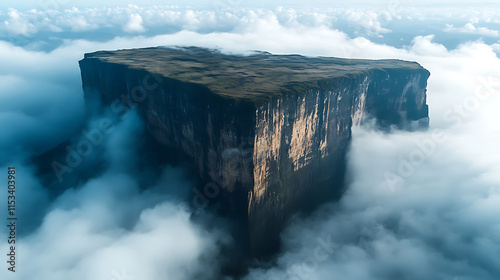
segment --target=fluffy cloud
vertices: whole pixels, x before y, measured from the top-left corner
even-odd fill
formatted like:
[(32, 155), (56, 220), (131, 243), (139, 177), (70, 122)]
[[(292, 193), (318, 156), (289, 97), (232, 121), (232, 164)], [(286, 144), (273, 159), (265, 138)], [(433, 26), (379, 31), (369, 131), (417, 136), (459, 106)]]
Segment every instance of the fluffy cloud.
[(350, 10), (346, 10), (347, 20), (354, 22), (359, 25), (365, 28), (369, 32), (377, 34), (390, 32), (390, 30), (386, 28), (382, 27), (382, 25), (378, 18), (379, 17), (377, 13), (373, 11), (364, 11)]
[(125, 26), (124, 25), (124, 30), (127, 32), (131, 33), (136, 32), (144, 32), (145, 30), (143, 26), (143, 21), (142, 17), (138, 14), (132, 14), (131, 16), (130, 14), (129, 20)]
[[(428, 89), (432, 129), (426, 132), (378, 132), (368, 128), (356, 128), (349, 158), (350, 189), (339, 203), (325, 206), (311, 217), (295, 220), (282, 236), (284, 250), (273, 262), (251, 270), (246, 279), (323, 279), (336, 276), (345, 279), (497, 279), (500, 272), (494, 262), (499, 256), (499, 227), (494, 214), (498, 213), (500, 157), (496, 151), (500, 133), (497, 122), (500, 61), (493, 50), (498, 47), (479, 42), (465, 42), (453, 51), (436, 42), (437, 36), (416, 36), (410, 46), (401, 48), (377, 44), (364, 37), (353, 38), (333, 27), (333, 18), (326, 14), (317, 19), (314, 11), (302, 13), (286, 9), (275, 11), (258, 10), (221, 13), (210, 11), (147, 9), (128, 7), (104, 17), (101, 10), (86, 10), (88, 23), (99, 23), (104, 29), (116, 26), (121, 30), (135, 13), (142, 18), (145, 31), (164, 20), (176, 31), (154, 36), (118, 37), (102, 42), (87, 40), (67, 40), (51, 52), (39, 52), (0, 42), (0, 99), (0, 125), (5, 133), (0, 141), (1, 165), (17, 164), (25, 179), (23, 220), (32, 225), (20, 238), (20, 278), (81, 279), (112, 279), (123, 273), (143, 279), (162, 279), (168, 275), (176, 279), (217, 278), (220, 244), (228, 242), (225, 233), (189, 218), (189, 213), (176, 206), (183, 200), (174, 190), (189, 188), (190, 184), (178, 169), (166, 168), (155, 172), (154, 180), (144, 184), (143, 175), (132, 170), (141, 164), (137, 155), (143, 126), (133, 113), (116, 125), (116, 129), (79, 169), (95, 169), (94, 162), (104, 161), (108, 166), (82, 182), (66, 179), (68, 189), (55, 196), (29, 162), (29, 158), (65, 141), (77, 142), (85, 126), (92, 127), (104, 114), (89, 122), (85, 120), (83, 96), (77, 62), (86, 51), (165, 45), (192, 45), (221, 48), (224, 52), (243, 53), (253, 50), (263, 50), (272, 52), (359, 58), (394, 58), (418, 61), (431, 72)], [(62, 29), (73, 28), (62, 13), (48, 20)], [(0, 247), (3, 252), (7, 245), (2, 232)], [(199, 220), (213, 221), (209, 216)], [(82, 11), (73, 9), (75, 16)], [(380, 26), (373, 21), (369, 26)], [(0, 274), (7, 277), (5, 269)]]
[(14, 10), (10, 10), (8, 13), (8, 17), (9, 18), (4, 21), (4, 26), (7, 31), (14, 34), (19, 35), (29, 35), (37, 31), (35, 25), (29, 22), (20, 15), (18, 11)]
[[(0, 59), (3, 65), (0, 69), (1, 91), (0, 98), (1, 102), (0, 109), (0, 127), (10, 127), (4, 131), (4, 135), (0, 141), (1, 163), (11, 160), (24, 152), (33, 153), (41, 152), (56, 145), (73, 133), (83, 124), (84, 110), (83, 98), (78, 74), (77, 61), (80, 55), (72, 55), (59, 51), (55, 51), (50, 54), (27, 51), (19, 47), (15, 47), (5, 42), (0, 42)], [(64, 59), (71, 59), (73, 63), (65, 63)]]
[[(144, 279), (161, 279), (167, 277), (178, 279), (191, 279), (203, 273), (208, 279), (217, 276), (218, 266), (214, 262), (221, 244), (228, 242), (222, 228), (209, 230), (191, 221), (190, 215), (181, 204), (177, 190), (189, 190), (191, 183), (180, 170), (166, 167), (158, 174), (149, 170), (144, 175), (136, 171), (145, 166), (138, 161), (143, 131), (142, 122), (136, 113), (130, 112), (120, 121), (114, 122), (112, 131), (105, 135), (104, 141), (85, 157), (85, 161), (107, 163), (102, 173), (91, 178), (82, 184), (74, 184), (49, 204), (47, 189), (40, 189), (40, 185), (30, 172), (29, 164), (16, 164), (23, 182), (28, 183), (18, 194), (20, 203), (27, 203), (28, 213), (21, 207), (18, 213), (21, 223), (29, 225), (41, 223), (37, 230), (25, 231), (18, 238), (17, 250), (18, 262), (28, 264), (23, 268), (17, 267), (16, 278), (27, 279), (38, 277), (45, 279), (118, 279), (122, 277), (140, 277)], [(97, 165), (83, 163), (74, 168), (94, 172)], [(90, 122), (88, 130), (92, 130), (92, 123), (110, 119), (106, 114)], [(143, 186), (146, 176), (156, 178), (152, 184)], [(80, 172), (66, 175), (63, 184), (73, 182), (66, 176), (79, 176)], [(10, 277), (12, 272), (3, 269), (0, 273), (3, 278)], [(43, 221), (33, 221), (32, 215), (43, 214)], [(2, 241), (0, 248), (6, 252), (10, 245)], [(73, 143), (80, 143), (84, 136), (80, 134)], [(2, 240), (8, 239), (2, 231)], [(209, 222), (211, 217), (204, 217)]]
[[(498, 235), (499, 224), (494, 217), (499, 210), (498, 203), (500, 196), (498, 191), (500, 160), (497, 154), (491, 154), (500, 135), (498, 129), (484, 129), (491, 126), (474, 122), (464, 127), (444, 130), (444, 142), (435, 142), (429, 133), (414, 133), (396, 132), (385, 134), (367, 129), (356, 129), (349, 161), (351, 180), (350, 189), (339, 204), (326, 206), (309, 219), (297, 222), (282, 236), (286, 252), (278, 258), (276, 266), (268, 270), (256, 269), (246, 279), (323, 279), (328, 276), (351, 279), (496, 279), (500, 272), (494, 262), (500, 247)], [(400, 178), (394, 182), (386, 177), (389, 172)], [(498, 97), (488, 101), (500, 106)], [(489, 119), (479, 117), (477, 121), (490, 123)], [(398, 173), (399, 167), (408, 165), (407, 169)], [(410, 155), (423, 155), (421, 159)], [(484, 111), (495, 109), (482, 107)]]
[[(498, 8), (479, 6), (473, 9), (449, 8), (445, 10), (427, 7), (417, 7), (400, 3), (388, 3), (370, 8), (366, 7), (354, 9), (346, 7), (308, 8), (302, 9), (278, 7), (273, 10), (242, 8), (238, 8), (239, 3), (226, 3), (224, 8), (209, 10), (171, 6), (140, 6), (132, 5), (109, 8), (79, 8), (66, 5), (44, 6), (29, 10), (10, 9), (8, 13), (0, 13), (0, 37), (11, 41), (20, 46), (30, 45), (30, 49), (53, 50), (67, 39), (110, 40), (117, 36), (127, 36), (131, 33), (143, 34), (148, 37), (165, 34), (172, 34), (183, 30), (201, 33), (222, 32), (239, 32), (251, 27), (247, 26), (248, 20), (255, 16), (260, 19), (273, 16), (283, 27), (298, 28), (324, 27), (340, 29), (351, 37), (362, 36), (373, 39), (382, 38), (384, 34), (392, 32), (405, 36), (413, 26), (421, 26), (428, 30), (428, 33), (444, 32), (441, 26), (448, 25), (445, 30), (472, 35), (495, 36)], [(484, 27), (477, 27), (479, 17)], [(412, 38), (406, 38), (405, 44), (410, 44)], [(454, 28), (465, 23), (471, 23), (461, 28)]]
[[(309, 218), (296, 220), (283, 235), (284, 253), (278, 257), (273, 267), (268, 269), (254, 268), (246, 279), (320, 279), (331, 278), (354, 279), (497, 279), (500, 273), (495, 261), (500, 250), (499, 227), (495, 214), (499, 211), (500, 191), (500, 155), (495, 152), (500, 133), (496, 121), (500, 116), (497, 109), (500, 104), (500, 75), (493, 69), (500, 66), (500, 61), (489, 48), (479, 43), (467, 44), (454, 51), (448, 51), (429, 42), (429, 38), (415, 39), (416, 54), (412, 48), (408, 54), (425, 64), (432, 74), (429, 84), (429, 100), (431, 111), (431, 129), (427, 132), (411, 132), (393, 131), (389, 133), (378, 132), (368, 127), (355, 129), (349, 160), (350, 187), (340, 203), (326, 206)], [(434, 59), (437, 50), (442, 59)], [(428, 57), (425, 48), (431, 52)]]
[(450, 24), (447, 24), (445, 29), (444, 30), (445, 32), (456, 33), (460, 33), (475, 34), (483, 36), (498, 37), (499, 37), (500, 33), (498, 30), (495, 30), (489, 29), (485, 27), (477, 27), (472, 23), (468, 23), (463, 26), (464, 27), (457, 28)]

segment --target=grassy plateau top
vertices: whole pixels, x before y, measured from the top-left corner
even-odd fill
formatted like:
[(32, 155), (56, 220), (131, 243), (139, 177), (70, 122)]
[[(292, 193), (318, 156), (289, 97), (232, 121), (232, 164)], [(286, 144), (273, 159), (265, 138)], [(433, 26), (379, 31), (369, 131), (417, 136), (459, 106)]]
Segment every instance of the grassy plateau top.
[(265, 99), (288, 92), (304, 93), (307, 89), (328, 88), (340, 78), (353, 78), (377, 69), (386, 71), (395, 70), (404, 70), (427, 71), (417, 63), (399, 60), (381, 60), (347, 59), (328, 57), (307, 57), (299, 55), (275, 55), (264, 52), (258, 52), (248, 56), (223, 54), (217, 51), (195, 47), (170, 48), (162, 47), (155, 48), (132, 49), (113, 51), (102, 51), (86, 54), (84, 60), (95, 59), (104, 62), (124, 65), (131, 69), (143, 70), (186, 83), (198, 84), (206, 87), (215, 94), (227, 97), (249, 99)]

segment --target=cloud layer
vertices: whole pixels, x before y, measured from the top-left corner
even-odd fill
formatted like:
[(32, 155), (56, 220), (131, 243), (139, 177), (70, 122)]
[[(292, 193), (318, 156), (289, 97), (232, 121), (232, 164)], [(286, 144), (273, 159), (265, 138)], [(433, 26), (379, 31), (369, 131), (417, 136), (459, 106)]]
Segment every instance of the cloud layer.
[[(18, 205), (19, 227), (41, 224), (37, 229), (18, 235), (17, 246), (18, 261), (16, 278), (12, 278), (12, 272), (3, 269), (0, 274), (5, 279), (29, 279), (36, 277), (48, 279), (126, 279), (139, 276), (143, 279), (163, 279), (168, 276), (177, 279), (195, 279), (201, 275), (209, 279), (218, 275), (219, 266), (216, 262), (220, 246), (230, 241), (223, 227), (209, 229), (190, 220), (191, 213), (184, 206), (183, 198), (179, 194), (191, 189), (193, 185), (181, 169), (164, 166), (159, 174), (151, 170), (139, 171), (144, 165), (140, 161), (140, 150), (144, 129), (141, 120), (135, 112), (130, 112), (120, 120), (113, 122), (110, 130), (85, 158), (84, 162), (73, 167), (80, 172), (65, 174), (63, 184), (71, 183), (68, 189), (52, 201), (49, 200), (49, 190), (41, 186), (30, 166), (24, 163), (15, 164), (20, 182), (26, 183), (18, 194)], [(68, 176), (77, 176), (87, 169), (92, 172), (101, 167), (94, 162), (105, 162), (105, 168), (85, 182), (75, 184)], [(89, 123), (88, 131), (93, 130), (93, 124), (112, 119), (106, 116), (99, 116)], [(81, 134), (73, 140), (74, 145), (82, 142), (85, 136)], [(204, 221), (217, 224), (214, 218), (203, 216)], [(2, 241), (0, 248), (6, 252), (10, 245)], [(32, 215), (42, 214), (41, 221), (33, 220)], [(2, 240), (7, 240), (7, 234), (2, 231)]]
[[(68, 37), (50, 52), (41, 52), (32, 44), (22, 48), (6, 41), (0, 42), (0, 126), (5, 133), (0, 142), (1, 166), (17, 165), (26, 186), (20, 190), (21, 215), (28, 229), (20, 238), (19, 279), (119, 279), (127, 275), (142, 279), (197, 279), (218, 279), (221, 244), (230, 244), (230, 239), (221, 227), (208, 227), (206, 222), (218, 224), (215, 218), (205, 216), (196, 221), (179, 205), (183, 199), (176, 190), (190, 189), (192, 184), (178, 168), (163, 167), (146, 183), (145, 174), (133, 170), (141, 164), (138, 156), (143, 128), (134, 112), (115, 124), (115, 128), (79, 168), (84, 169), (99, 161), (107, 163), (104, 168), (82, 183), (68, 179), (67, 190), (55, 198), (29, 162), (29, 158), (66, 141), (76, 144), (82, 138), (81, 129), (90, 129), (109, 116), (104, 113), (89, 121), (85, 117), (83, 96), (77, 62), (84, 53), (98, 50), (166, 45), (191, 45), (220, 48), (227, 53), (244, 53), (251, 50), (358, 58), (394, 58), (418, 61), (431, 72), (428, 89), (431, 127), (427, 132), (378, 132), (368, 127), (355, 129), (349, 159), (350, 189), (340, 203), (325, 206), (311, 217), (297, 218), (283, 234), (284, 251), (271, 263), (252, 269), (245, 279), (322, 279), (336, 277), (344, 279), (497, 279), (500, 274), (495, 262), (500, 256), (498, 212), (500, 158), (496, 152), (500, 134), (498, 124), (500, 62), (494, 50), (499, 46), (479, 41), (463, 42), (452, 50), (437, 42), (439, 36), (412, 30), (412, 41), (405, 47), (378, 44), (367, 38), (349, 35), (341, 29), (356, 21), (366, 31), (395, 37), (381, 21), (405, 21), (400, 13), (341, 10), (340, 14), (351, 19), (341, 21), (331, 14), (314, 11), (299, 12), (284, 8), (275, 10), (205, 11), (133, 7), (55, 12), (53, 17), (42, 14), (45, 24), (35, 24), (33, 19), (40, 11), (21, 12), (12, 10), (6, 13), (3, 28), (12, 35), (32, 36), (46, 30)], [(124, 33), (118, 38), (113, 31), (102, 39), (89, 40), (73, 34), (91, 30), (104, 33), (117, 29)], [(168, 31), (148, 34), (148, 30), (170, 26)], [(6, 250), (5, 235), (2, 230), (0, 245), (2, 253)], [(423, 18), (433, 17), (435, 12), (415, 14)], [(465, 15), (465, 20), (479, 26), (477, 21)], [(2, 277), (10, 277), (5, 270), (0, 270)], [(488, 16), (480, 14), (481, 21), (487, 21)], [(75, 32), (66, 36), (63, 31)]]
[[(406, 3), (389, 1), (381, 5), (351, 8), (347, 6), (296, 9), (284, 7), (277, 7), (272, 10), (262, 9), (238, 8), (239, 2), (223, 1), (208, 9), (201, 9), (193, 7), (163, 6), (142, 6), (132, 5), (109, 8), (76, 8), (67, 3), (63, 5), (49, 6), (41, 5), (29, 10), (20, 10), (12, 8), (0, 13), (0, 38), (22, 46), (28, 46), (32, 49), (51, 50), (62, 44), (65, 39), (109, 40), (117, 36), (127, 36), (131, 33), (149, 36), (175, 33), (181, 31), (190, 31), (202, 33), (221, 32), (237, 33), (252, 27), (247, 24), (266, 18), (271, 18), (285, 27), (298, 28), (323, 27), (342, 30), (351, 37), (363, 36), (374, 39), (388, 37), (388, 40), (377, 39), (377, 43), (393, 44), (399, 42), (408, 46), (415, 35), (429, 35), (421, 33), (423, 29), (434, 34), (441, 32), (460, 32), (471, 40), (484, 36), (489, 40), (497, 36), (496, 32), (500, 29), (500, 22), (496, 19), (499, 12), (497, 7), (479, 5), (474, 8), (467, 9), (454, 7), (434, 8), (427, 6), (416, 6)], [(448, 43), (449, 39), (443, 36), (443, 43)], [(394, 37), (387, 35), (392, 32), (397, 33)], [(413, 26), (422, 28), (412, 31)]]

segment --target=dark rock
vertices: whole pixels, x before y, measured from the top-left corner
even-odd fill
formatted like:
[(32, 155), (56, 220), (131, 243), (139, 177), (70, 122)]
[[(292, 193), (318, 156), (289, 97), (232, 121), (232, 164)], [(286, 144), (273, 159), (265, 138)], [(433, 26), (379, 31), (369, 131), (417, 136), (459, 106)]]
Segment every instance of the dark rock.
[(206, 184), (195, 197), (195, 206), (203, 208), (214, 200), (221, 204), (226, 213), (242, 221), (245, 239), (249, 239), (252, 256), (260, 256), (275, 252), (279, 245), (279, 234), (290, 215), (298, 211), (309, 211), (326, 201), (340, 197), (344, 188), (345, 158), (351, 137), (351, 128), (373, 117), (381, 128), (395, 125), (401, 128), (411, 128), (413, 123), (422, 126), (428, 126), (428, 108), (426, 104), (426, 86), (429, 73), (417, 63), (397, 60), (361, 60), (319, 57), (312, 58), (296, 55), (272, 55), (268, 53), (258, 53), (248, 56), (225, 55), (215, 51), (191, 47), (187, 48), (155, 48), (99, 52), (87, 54), (80, 63), (83, 85), (87, 98), (96, 93), (102, 102), (118, 113), (137, 106), (145, 121), (149, 132), (163, 145), (175, 149), (189, 158)]

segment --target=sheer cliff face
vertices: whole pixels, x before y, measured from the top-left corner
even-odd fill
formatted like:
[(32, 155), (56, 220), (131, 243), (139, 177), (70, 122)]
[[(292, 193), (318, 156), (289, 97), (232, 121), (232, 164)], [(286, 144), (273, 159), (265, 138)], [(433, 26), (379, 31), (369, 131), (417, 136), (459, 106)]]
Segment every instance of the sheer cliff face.
[(268, 238), (279, 234), (278, 229), (271, 226), (284, 223), (289, 214), (298, 209), (313, 208), (327, 198), (338, 197), (343, 190), (343, 183), (345, 168), (345, 156), (351, 136), (351, 127), (359, 125), (375, 116), (382, 125), (394, 124), (404, 127), (419, 119), (417, 126), (426, 126), (428, 113), (425, 90), (428, 75), (419, 73), (403, 72), (386, 73), (380, 70), (352, 79), (342, 79), (337, 86), (329, 90), (310, 90), (303, 94), (292, 94), (268, 102), (256, 109), (256, 120), (253, 163), (254, 167), (253, 174), (254, 184), (250, 195), (248, 212), (250, 217), (251, 240), (268, 240), (255, 245), (254, 251), (272, 250), (278, 240)]
[[(326, 200), (338, 197), (342, 194), (345, 169), (345, 157), (349, 144), (352, 127), (374, 117), (381, 127), (396, 125), (404, 128), (416, 121), (419, 126), (427, 126), (426, 84), (429, 73), (417, 64), (398, 61), (385, 61), (379, 62), (304, 58), (299, 56), (276, 56), (265, 54), (247, 57), (228, 56), (199, 49), (190, 48), (186, 50), (156, 49), (96, 53), (88, 55), (80, 62), (84, 89), (87, 95), (98, 92), (102, 101), (116, 111), (120, 111), (124, 104), (139, 108), (150, 132), (160, 142), (189, 158), (204, 181), (220, 187), (223, 202), (233, 214), (248, 222), (248, 234), (253, 255), (260, 255), (273, 252), (278, 245), (279, 232), (290, 215), (299, 210), (310, 210)], [(246, 85), (245, 82), (266, 82), (268, 66), (274, 76), (283, 71), (282, 84), (269, 80), (269, 85)], [(209, 78), (192, 74), (189, 71), (206, 72), (210, 68)], [(164, 70), (172, 62), (179, 70)], [(156, 67), (149, 57), (151, 53), (155, 53)], [(186, 65), (189, 61), (189, 69), (182, 70)], [(300, 71), (308, 73), (300, 76)], [(221, 83), (227, 78), (227, 84)]]

